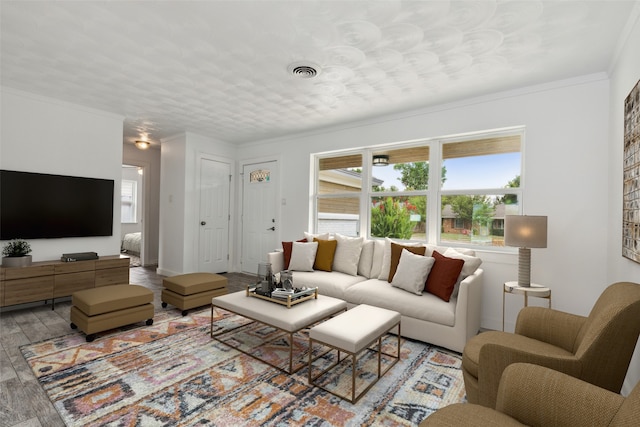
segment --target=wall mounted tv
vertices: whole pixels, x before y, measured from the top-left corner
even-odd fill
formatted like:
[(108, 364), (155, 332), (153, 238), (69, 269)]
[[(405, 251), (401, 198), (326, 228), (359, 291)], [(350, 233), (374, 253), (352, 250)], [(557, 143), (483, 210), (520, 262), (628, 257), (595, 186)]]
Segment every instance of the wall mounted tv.
[(111, 236), (113, 232), (114, 180), (0, 170), (0, 241), (16, 238), (29, 239), (100, 236)]

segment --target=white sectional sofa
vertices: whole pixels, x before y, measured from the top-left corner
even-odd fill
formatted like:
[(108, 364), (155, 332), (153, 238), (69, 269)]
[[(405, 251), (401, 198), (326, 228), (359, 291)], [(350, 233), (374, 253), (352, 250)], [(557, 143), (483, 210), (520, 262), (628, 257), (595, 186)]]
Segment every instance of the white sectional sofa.
[[(357, 275), (349, 274), (338, 271), (293, 271), (294, 286), (318, 287), (319, 293), (346, 301), (350, 308), (360, 304), (366, 304), (393, 310), (401, 314), (401, 335), (407, 337), (450, 349), (461, 353), (467, 340), (478, 333), (480, 325), (481, 297), (481, 290), (483, 279), (483, 270), (476, 267), (482, 262), (477, 258), (468, 264), (466, 260), (455, 291), (448, 302), (426, 291), (419, 295), (391, 285), (383, 276), (384, 265), (389, 252), (389, 239), (383, 240), (364, 240), (357, 262)], [(458, 249), (454, 252), (451, 248), (422, 245), (427, 247), (425, 255), (431, 255), (434, 250), (451, 257), (457, 258), (456, 254), (460, 254), (459, 258), (468, 260), (475, 256), (475, 252), (464, 249)], [(275, 251), (268, 254), (268, 259), (274, 272), (283, 271), (285, 266), (284, 251)], [(336, 253), (336, 262), (344, 264), (345, 253)]]

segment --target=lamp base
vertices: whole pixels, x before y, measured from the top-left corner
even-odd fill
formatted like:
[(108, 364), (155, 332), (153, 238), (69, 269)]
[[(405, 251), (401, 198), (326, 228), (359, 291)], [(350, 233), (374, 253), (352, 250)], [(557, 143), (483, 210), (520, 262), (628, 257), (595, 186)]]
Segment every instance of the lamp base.
[(531, 250), (528, 248), (524, 248), (519, 248), (518, 271), (518, 287), (530, 287), (530, 264), (531, 256), (530, 258)]

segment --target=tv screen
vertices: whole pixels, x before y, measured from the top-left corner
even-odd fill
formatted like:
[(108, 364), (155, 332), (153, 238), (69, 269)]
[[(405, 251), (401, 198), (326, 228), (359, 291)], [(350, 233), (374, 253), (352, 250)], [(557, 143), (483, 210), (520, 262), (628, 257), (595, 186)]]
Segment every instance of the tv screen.
[(114, 180), (23, 172), (18, 171), (0, 170), (0, 240), (7, 240), (17, 238), (28, 239), (100, 236), (111, 236), (113, 231)]

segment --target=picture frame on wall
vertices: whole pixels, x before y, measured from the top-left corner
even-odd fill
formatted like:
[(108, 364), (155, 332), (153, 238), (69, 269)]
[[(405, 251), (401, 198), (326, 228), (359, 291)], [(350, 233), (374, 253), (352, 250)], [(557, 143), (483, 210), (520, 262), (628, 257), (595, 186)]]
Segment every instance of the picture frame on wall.
[(624, 140), (623, 163), (623, 217), (622, 256), (640, 264), (640, 79), (626, 98), (624, 105)]

